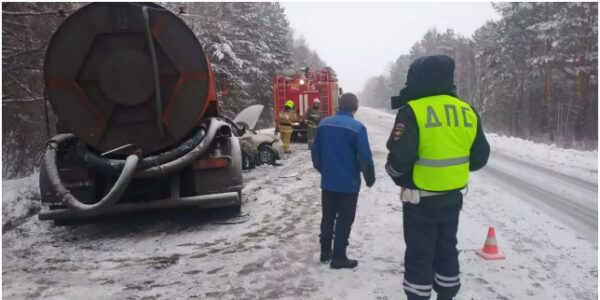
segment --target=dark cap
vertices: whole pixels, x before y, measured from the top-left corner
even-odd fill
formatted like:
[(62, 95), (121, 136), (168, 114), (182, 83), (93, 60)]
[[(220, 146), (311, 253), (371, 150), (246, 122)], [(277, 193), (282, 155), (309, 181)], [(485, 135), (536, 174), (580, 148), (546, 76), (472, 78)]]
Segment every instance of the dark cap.
[(409, 80), (413, 81), (417, 84), (421, 84), (425, 82), (433, 86), (445, 86), (452, 85), (454, 80), (454, 75), (455, 63), (453, 59), (446, 55), (432, 55), (423, 57), (415, 61), (415, 66), (408, 72), (413, 71), (414, 74), (409, 74), (407, 81), (408, 86), (414, 82), (408, 82)]
[(409, 101), (424, 97), (442, 94), (456, 96), (456, 88), (454, 84), (454, 75), (455, 63), (453, 59), (446, 55), (431, 55), (418, 58), (412, 62), (409, 68), (406, 81), (405, 86), (400, 92), (399, 96), (395, 96), (391, 98), (392, 102), (392, 108), (395, 109), (405, 104)]
[(357, 111), (358, 107), (358, 100), (356, 96), (352, 93), (344, 93), (339, 99), (339, 110), (350, 112), (354, 112)]

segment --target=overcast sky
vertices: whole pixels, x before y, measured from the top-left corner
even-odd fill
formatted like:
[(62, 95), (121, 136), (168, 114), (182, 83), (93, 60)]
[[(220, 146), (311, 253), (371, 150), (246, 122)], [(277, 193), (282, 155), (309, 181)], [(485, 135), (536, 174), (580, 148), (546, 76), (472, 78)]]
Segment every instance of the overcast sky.
[(386, 67), (401, 54), (407, 54), (411, 46), (422, 38), (428, 29), (435, 28), (442, 32), (451, 27), (456, 33), (470, 37), (477, 28), (484, 24), (487, 20), (500, 18), (489, 3), (293, 3), (282, 3), (292, 27), (297, 35), (303, 35), (311, 48), (317, 51), (321, 58), (336, 70), (341, 85), (345, 91), (359, 92), (367, 78), (381, 74), (385, 71)]

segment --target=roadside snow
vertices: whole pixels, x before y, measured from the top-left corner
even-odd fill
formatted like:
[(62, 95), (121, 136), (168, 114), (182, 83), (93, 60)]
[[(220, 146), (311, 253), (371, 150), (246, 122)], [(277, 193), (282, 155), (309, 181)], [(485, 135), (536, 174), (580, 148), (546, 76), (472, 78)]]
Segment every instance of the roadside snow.
[(531, 163), (538, 165), (594, 183), (598, 183), (598, 151), (582, 151), (570, 149), (559, 148), (555, 145), (540, 144), (518, 138), (505, 136), (494, 134), (487, 134), (486, 136), (494, 151), (498, 151)]
[[(355, 270), (333, 270), (318, 262), (320, 209), (319, 175), (312, 167), (306, 145), (293, 144), (294, 152), (278, 167), (263, 166), (244, 174), (247, 183), (244, 189), (243, 216), (236, 216), (220, 210), (163, 212), (107, 220), (95, 224), (61, 227), (29, 217), (12, 230), (3, 231), (3, 294), (6, 299), (77, 299), (81, 298), (110, 299), (142, 298), (151, 299), (197, 298), (208, 299), (405, 299), (402, 289), (404, 250), (402, 223), (402, 207), (398, 199), (398, 189), (383, 170), (387, 152), (385, 145), (395, 117), (391, 114), (363, 107), (355, 116), (367, 126), (376, 165), (377, 181), (373, 188), (362, 188), (348, 254), (360, 260)], [(459, 243), (462, 287), (458, 299), (597, 299), (597, 245), (581, 237), (563, 224), (501, 187), (484, 173), (477, 172), (472, 175), (471, 189), (465, 200), (459, 227)], [(23, 199), (37, 200), (37, 177), (3, 183), (3, 217), (27, 216)], [(500, 261), (484, 261), (474, 251), (481, 248), (489, 225), (496, 226), (498, 245), (508, 259)]]
[[(515, 196), (477, 172), (471, 177), (470, 186), (472, 187), (464, 202), (459, 233), (459, 247), (462, 251), (461, 256), (462, 273), (472, 280), (463, 283), (464, 289), (460, 299), (597, 299), (598, 273), (597, 245), (585, 239), (565, 225)], [(483, 246), (487, 226), (495, 226), (500, 250), (508, 259), (501, 261), (484, 261), (473, 252)]]
[(3, 181), (2, 186), (3, 199), (2, 204), (2, 222), (3, 232), (10, 230), (37, 213), (40, 207), (39, 204), (40, 194), (37, 182), (39, 175), (36, 173), (29, 177), (13, 180)]

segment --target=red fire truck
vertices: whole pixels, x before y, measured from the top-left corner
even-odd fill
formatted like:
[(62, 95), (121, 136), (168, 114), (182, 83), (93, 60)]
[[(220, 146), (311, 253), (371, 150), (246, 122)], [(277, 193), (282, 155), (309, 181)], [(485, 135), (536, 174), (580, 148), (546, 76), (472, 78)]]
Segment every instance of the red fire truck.
[(278, 114), (284, 107), (286, 101), (290, 100), (294, 102), (296, 111), (302, 122), (293, 125), (294, 129), (294, 133), (291, 139), (300, 140), (306, 140), (306, 125), (304, 121), (306, 110), (312, 106), (315, 99), (320, 99), (321, 117), (324, 118), (335, 113), (338, 106), (338, 99), (341, 89), (339, 88), (336, 75), (332, 68), (328, 67), (316, 70), (312, 70), (307, 67), (300, 70), (302, 71), (292, 74), (276, 75), (273, 82), (274, 116), (276, 131), (279, 130)]

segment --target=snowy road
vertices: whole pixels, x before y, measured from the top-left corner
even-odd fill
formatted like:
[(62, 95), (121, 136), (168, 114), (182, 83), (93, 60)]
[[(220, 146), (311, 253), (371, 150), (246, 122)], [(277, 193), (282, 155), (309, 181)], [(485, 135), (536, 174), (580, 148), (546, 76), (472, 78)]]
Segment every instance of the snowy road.
[[(74, 227), (57, 227), (33, 217), (39, 197), (36, 177), (3, 182), (3, 296), (8, 299), (82, 299), (178, 299), (182, 298), (229, 299), (402, 299), (403, 257), (402, 207), (397, 197), (398, 189), (384, 172), (386, 153), (385, 144), (395, 117), (387, 113), (364, 108), (355, 116), (366, 124), (376, 164), (377, 180), (373, 188), (361, 190), (356, 218), (350, 240), (349, 255), (360, 260), (356, 270), (332, 270), (318, 262), (318, 232), (320, 216), (319, 174), (312, 169), (306, 145), (294, 145), (296, 151), (279, 167), (262, 167), (244, 174), (247, 184), (244, 190), (243, 216), (237, 217), (223, 211), (198, 211), (156, 212)], [(459, 231), (462, 288), (458, 299), (597, 299), (597, 242), (583, 233), (596, 227), (588, 214), (597, 214), (597, 203), (590, 193), (597, 192), (596, 186), (539, 169), (537, 162), (529, 160), (534, 166), (523, 167), (511, 158), (494, 155), (488, 171), (474, 172), (461, 216)], [(480, 259), (474, 252), (482, 246), (489, 225), (496, 226), (498, 244), (508, 260), (491, 262)], [(554, 213), (533, 201), (552, 201), (565, 203)], [(583, 166), (597, 173), (597, 161), (593, 167), (586, 164), (568, 166), (575, 174)], [(581, 229), (572, 229), (565, 216), (580, 220)], [(598, 160), (588, 153), (576, 153), (585, 159)], [(559, 150), (549, 149), (548, 153), (560, 155)], [(495, 144), (502, 149), (515, 145)]]
[(598, 213), (598, 188), (596, 184), (566, 175), (498, 152), (493, 152), (486, 168), (480, 172), (487, 177), (494, 180), (496, 184), (542, 210), (572, 227), (588, 239), (597, 243)]

